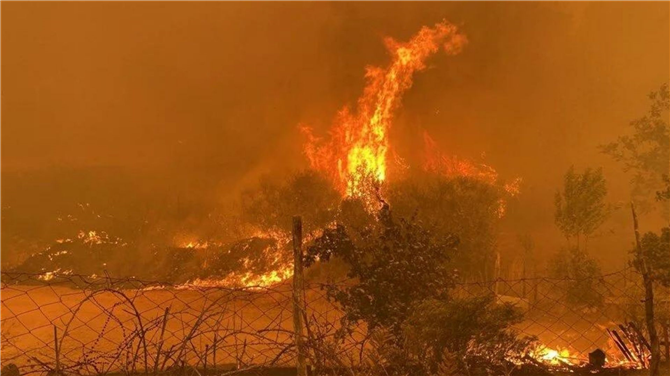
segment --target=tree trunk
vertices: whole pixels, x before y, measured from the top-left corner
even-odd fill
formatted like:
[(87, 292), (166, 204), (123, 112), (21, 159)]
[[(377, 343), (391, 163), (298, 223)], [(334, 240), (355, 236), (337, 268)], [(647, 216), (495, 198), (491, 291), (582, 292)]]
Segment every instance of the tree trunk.
[(651, 346), (650, 376), (658, 376), (659, 372), (660, 355), (660, 344), (654, 321), (654, 301), (653, 282), (648, 264), (640, 242), (640, 238), (637, 218), (634, 205), (632, 202), (631, 204), (636, 244), (636, 251), (639, 256), (641, 270), (645, 292), (645, 318)]

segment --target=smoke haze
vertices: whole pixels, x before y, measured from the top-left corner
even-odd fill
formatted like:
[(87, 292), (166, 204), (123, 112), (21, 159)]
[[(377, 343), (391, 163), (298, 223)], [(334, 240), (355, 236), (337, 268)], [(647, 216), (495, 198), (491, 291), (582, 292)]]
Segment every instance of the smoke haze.
[[(511, 205), (500, 246), (510, 248), (517, 233), (531, 233), (542, 252), (555, 252), (562, 240), (553, 223), (553, 197), (569, 165), (603, 167), (612, 204), (629, 200), (629, 177), (608, 157), (599, 153), (598, 146), (628, 132), (628, 122), (645, 114), (649, 104), (647, 94), (669, 80), (669, 3), (79, 3), (2, 3), (2, 165), (2, 258), (30, 249), (21, 239), (54, 238), (53, 221), (76, 211), (78, 203), (87, 203), (119, 222), (141, 223), (150, 207), (154, 216), (207, 218), (212, 211), (225, 212), (243, 190), (265, 174), (279, 175), (308, 166), (298, 125), (307, 123), (321, 133), (327, 130), (336, 111), (360, 97), (366, 65), (384, 66), (389, 62), (382, 38), (389, 36), (404, 42), (424, 25), (432, 25), (444, 19), (459, 26), (470, 42), (458, 56), (440, 53), (428, 60), (428, 69), (417, 74), (391, 129), (391, 142), (399, 156), (415, 158), (425, 129), (445, 152), (487, 162), (506, 178), (522, 177), (521, 195)], [(619, 267), (632, 239), (628, 211), (617, 209), (602, 229), (608, 239), (595, 239), (590, 249), (611, 268)], [(657, 230), (658, 219), (651, 216), (641, 222), (643, 230)]]

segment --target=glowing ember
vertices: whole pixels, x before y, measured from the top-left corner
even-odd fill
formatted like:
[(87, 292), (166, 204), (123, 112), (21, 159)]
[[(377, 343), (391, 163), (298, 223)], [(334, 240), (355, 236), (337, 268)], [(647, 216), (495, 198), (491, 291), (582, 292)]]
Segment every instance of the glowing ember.
[(386, 68), (368, 67), (366, 74), (367, 85), (358, 101), (355, 113), (351, 113), (347, 107), (340, 111), (330, 132), (330, 140), (325, 142), (313, 136), (310, 128), (302, 128), (308, 138), (305, 151), (313, 169), (325, 172), (334, 179), (336, 186), (344, 195), (358, 197), (366, 195), (368, 182), (375, 184), (383, 182), (387, 176), (387, 155), (389, 148), (388, 131), (391, 126), (395, 110), (399, 107), (402, 94), (411, 87), (413, 74), (424, 69), (426, 59), (438, 51), (441, 45), (448, 54), (458, 54), (466, 42), (466, 38), (460, 34), (455, 26), (444, 21), (431, 28), (424, 27), (406, 43), (400, 43), (388, 38), (386, 44), (392, 59), (390, 65)]

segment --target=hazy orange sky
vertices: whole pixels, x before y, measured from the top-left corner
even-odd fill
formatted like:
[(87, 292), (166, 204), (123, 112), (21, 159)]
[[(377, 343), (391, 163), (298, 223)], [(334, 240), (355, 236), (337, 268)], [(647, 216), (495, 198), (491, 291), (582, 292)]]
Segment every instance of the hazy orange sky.
[[(625, 197), (627, 178), (618, 167), (596, 149), (627, 131), (627, 122), (643, 115), (648, 107), (647, 94), (669, 80), (669, 3), (434, 3), (309, 3), (45, 2), (2, 2), (2, 173), (57, 168), (87, 168), (105, 166), (170, 174), (177, 183), (199, 174), (216, 183), (217, 195), (224, 196), (264, 172), (305, 167), (297, 124), (305, 123), (325, 131), (337, 109), (356, 100), (363, 86), (365, 65), (383, 65), (388, 61), (382, 40), (386, 35), (404, 41), (421, 27), (446, 19), (460, 26), (471, 43), (455, 58), (440, 54), (429, 61), (430, 68), (418, 74), (394, 125), (392, 142), (399, 150), (410, 154), (422, 130), (428, 130), (445, 151), (471, 158), (485, 157), (503, 176), (524, 178), (523, 193), (539, 206), (543, 223), (551, 223), (552, 196), (568, 166), (603, 166), (616, 200)], [(3, 190), (13, 184), (3, 176)]]
[[(458, 153), (485, 153), (502, 168), (515, 171), (531, 157), (552, 157), (555, 163), (594, 153), (592, 147), (625, 129), (626, 122), (645, 111), (646, 94), (668, 79), (669, 3), (485, 3), (366, 3), (2, 3), (3, 100), (3, 168), (37, 167), (55, 165), (142, 165), (182, 163), (244, 164), (252, 166), (270, 153), (296, 153), (294, 142), (282, 143), (283, 139), (296, 137), (295, 125), (302, 121), (329, 123), (334, 111), (358, 96), (365, 64), (385, 64), (386, 58), (381, 38), (388, 35), (403, 40), (420, 28), (445, 18), (462, 26), (471, 43), (458, 58), (436, 57), (431, 70), (418, 75), (413, 89), (408, 93), (397, 127), (423, 127), (435, 133), (438, 140)], [(519, 156), (509, 155), (512, 148)]]

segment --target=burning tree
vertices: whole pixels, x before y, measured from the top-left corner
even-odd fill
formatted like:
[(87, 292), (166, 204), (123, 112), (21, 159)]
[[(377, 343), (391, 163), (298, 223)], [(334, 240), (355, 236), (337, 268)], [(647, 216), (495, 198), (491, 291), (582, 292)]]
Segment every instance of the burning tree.
[[(406, 43), (400, 43), (390, 38), (386, 38), (386, 45), (392, 60), (388, 67), (368, 67), (365, 75), (367, 83), (362, 96), (358, 99), (356, 111), (345, 108), (338, 113), (331, 131), (329, 141), (315, 136), (310, 128), (302, 127), (308, 141), (305, 148), (311, 167), (318, 171), (323, 171), (331, 176), (336, 187), (344, 196), (366, 197), (366, 178), (382, 183), (387, 177), (388, 167), (387, 155), (390, 148), (388, 133), (396, 110), (399, 106), (403, 93), (411, 87), (413, 74), (426, 68), (426, 59), (438, 51), (442, 47), (448, 54), (458, 54), (467, 41), (464, 35), (460, 34), (456, 26), (444, 21), (432, 27), (424, 27)], [(367, 197), (369, 202), (374, 202), (373, 198)]]

